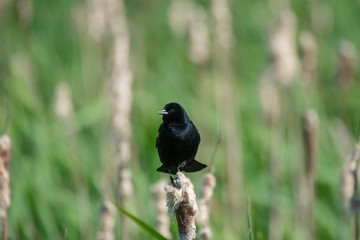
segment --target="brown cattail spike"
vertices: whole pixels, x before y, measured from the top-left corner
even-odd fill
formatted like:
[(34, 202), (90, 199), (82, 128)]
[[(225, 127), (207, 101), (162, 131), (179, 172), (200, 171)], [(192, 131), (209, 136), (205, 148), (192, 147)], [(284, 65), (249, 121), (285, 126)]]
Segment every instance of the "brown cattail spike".
[(346, 86), (350, 81), (352, 77), (354, 70), (356, 53), (356, 49), (354, 45), (350, 42), (346, 41), (343, 41), (340, 46), (339, 53), (339, 64), (337, 76), (337, 81), (340, 86)]
[(310, 174), (313, 173), (315, 164), (315, 156), (316, 138), (318, 123), (319, 122), (317, 113), (313, 109), (306, 111), (303, 121), (303, 132), (305, 151), (305, 168), (306, 174)]
[(176, 217), (178, 225), (178, 233), (181, 240), (190, 240), (195, 238), (196, 234), (195, 218), (197, 214), (198, 210), (196, 199), (196, 196), (194, 191), (194, 187), (190, 180), (182, 172), (178, 172), (175, 179), (170, 184), (165, 186), (167, 204), (170, 213)]
[(300, 42), (302, 54), (302, 77), (304, 84), (308, 85), (312, 82), (313, 82), (316, 76), (317, 60), (317, 46), (314, 38), (312, 34), (308, 32), (303, 32), (302, 34), (301, 32)]

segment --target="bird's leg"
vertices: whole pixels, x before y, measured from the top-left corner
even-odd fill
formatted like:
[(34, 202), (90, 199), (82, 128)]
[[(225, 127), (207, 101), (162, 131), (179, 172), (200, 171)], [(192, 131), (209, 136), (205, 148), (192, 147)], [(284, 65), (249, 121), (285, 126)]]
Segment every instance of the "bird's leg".
[(174, 180), (172, 176), (171, 175), (171, 171), (169, 169), (169, 174), (170, 180), (172, 185), (174, 185)]
[(178, 165), (178, 171), (181, 171), (185, 166), (187, 162), (185, 161), (184, 161)]

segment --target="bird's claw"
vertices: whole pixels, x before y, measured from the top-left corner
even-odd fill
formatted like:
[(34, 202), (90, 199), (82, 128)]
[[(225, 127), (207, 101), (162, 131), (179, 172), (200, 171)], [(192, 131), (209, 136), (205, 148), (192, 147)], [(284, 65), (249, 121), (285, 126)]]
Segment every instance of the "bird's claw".
[(184, 161), (178, 165), (178, 171), (182, 171), (185, 166), (187, 162), (185, 161)]
[(174, 180), (172, 176), (171, 177), (171, 173), (169, 169), (169, 174), (170, 180), (172, 185), (174, 185)]

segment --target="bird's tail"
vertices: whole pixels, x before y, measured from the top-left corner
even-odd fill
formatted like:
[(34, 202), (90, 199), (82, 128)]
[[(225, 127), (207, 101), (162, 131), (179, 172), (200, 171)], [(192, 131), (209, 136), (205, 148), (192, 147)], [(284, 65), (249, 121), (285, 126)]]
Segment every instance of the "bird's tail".
[(188, 172), (196, 172), (201, 170), (206, 167), (208, 166), (199, 162), (194, 159), (192, 161), (187, 163), (183, 169), (183, 171)]
[[(159, 172), (169, 173), (169, 169), (163, 165), (162, 165), (156, 170)], [(175, 171), (174, 175), (176, 173)]]

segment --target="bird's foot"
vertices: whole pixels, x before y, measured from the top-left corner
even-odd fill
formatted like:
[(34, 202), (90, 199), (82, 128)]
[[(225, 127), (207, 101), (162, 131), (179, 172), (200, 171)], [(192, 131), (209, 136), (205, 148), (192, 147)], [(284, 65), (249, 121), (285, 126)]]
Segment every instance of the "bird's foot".
[(178, 165), (178, 171), (182, 171), (185, 166), (187, 162), (185, 161), (184, 161)]
[(170, 180), (172, 185), (174, 185), (174, 180), (172, 176), (171, 177), (171, 173), (169, 169), (169, 174)]

